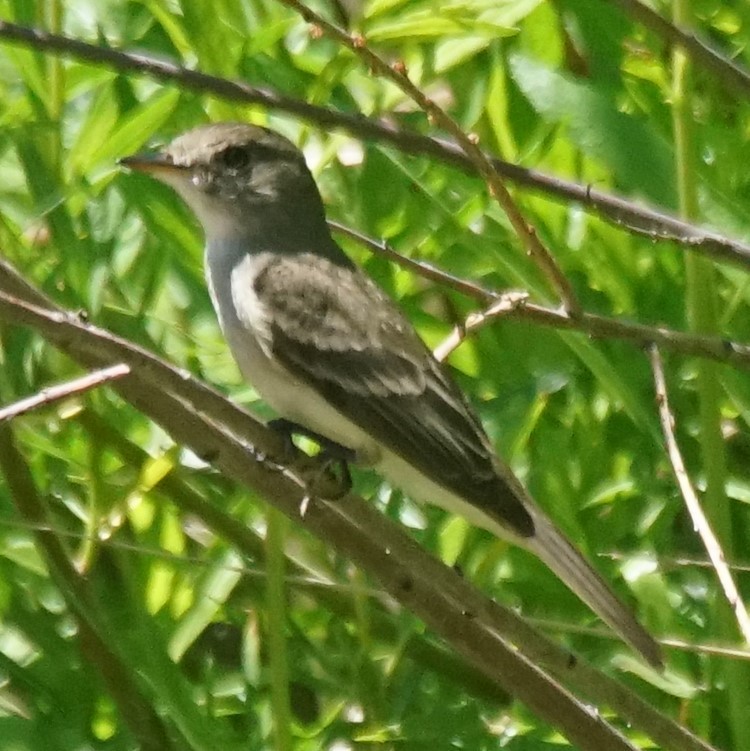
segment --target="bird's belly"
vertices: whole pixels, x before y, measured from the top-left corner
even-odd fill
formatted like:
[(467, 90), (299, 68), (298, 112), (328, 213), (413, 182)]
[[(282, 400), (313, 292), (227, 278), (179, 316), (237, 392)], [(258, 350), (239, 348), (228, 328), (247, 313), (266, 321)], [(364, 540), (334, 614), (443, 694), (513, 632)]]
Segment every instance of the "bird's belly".
[(295, 377), (283, 366), (270, 358), (256, 340), (245, 328), (234, 330), (230, 327), (224, 331), (243, 375), (267, 404), (282, 417), (318, 433), (339, 444), (356, 452), (360, 461), (367, 464), (374, 464), (381, 458), (377, 443), (360, 428), (343, 416), (314, 390)]
[(413, 500), (438, 506), (446, 511), (461, 516), (475, 526), (485, 529), (500, 537), (513, 540), (523, 545), (523, 541), (474, 504), (468, 502), (455, 493), (440, 485), (396, 454), (382, 446), (380, 460), (375, 466), (376, 470)]
[(414, 500), (434, 504), (452, 513), (459, 514), (475, 525), (506, 537), (513, 537), (494, 520), (479, 509), (433, 481), (399, 456), (378, 442), (341, 414), (310, 387), (306, 385), (276, 361), (272, 360), (246, 328), (225, 327), (225, 334), (243, 375), (253, 386), (261, 398), (281, 416), (310, 429), (356, 452), (358, 463), (370, 466)]

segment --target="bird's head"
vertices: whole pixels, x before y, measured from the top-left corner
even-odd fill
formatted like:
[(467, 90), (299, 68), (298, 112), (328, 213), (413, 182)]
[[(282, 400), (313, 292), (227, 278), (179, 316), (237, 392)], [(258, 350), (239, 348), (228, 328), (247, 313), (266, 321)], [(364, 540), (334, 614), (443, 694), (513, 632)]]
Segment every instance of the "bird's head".
[(295, 216), (298, 211), (306, 214), (300, 221), (323, 220), (323, 209), (318, 191), (300, 150), (286, 138), (275, 132), (258, 126), (232, 122), (206, 125), (191, 130), (177, 137), (167, 147), (152, 153), (135, 155), (121, 160), (121, 164), (135, 170), (147, 173), (174, 188), (196, 214), (208, 236), (234, 234), (268, 217)]

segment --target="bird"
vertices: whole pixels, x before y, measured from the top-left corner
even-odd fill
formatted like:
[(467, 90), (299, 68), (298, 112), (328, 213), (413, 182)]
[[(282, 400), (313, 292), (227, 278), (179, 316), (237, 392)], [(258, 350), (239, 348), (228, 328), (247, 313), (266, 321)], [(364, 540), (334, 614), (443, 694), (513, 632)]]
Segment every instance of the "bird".
[(120, 164), (169, 184), (196, 215), (205, 235), (204, 265), (208, 289), (223, 333), (243, 375), (281, 419), (345, 449), (359, 464), (371, 467), (413, 499), (434, 504), (533, 553), (655, 669), (663, 666), (660, 646), (606, 582), (541, 508), (495, 451), (476, 414), (444, 364), (438, 362), (404, 314), (376, 283), (352, 262), (331, 236), (321, 195), (300, 149), (284, 136), (268, 128), (240, 122), (222, 122), (194, 127), (159, 150), (123, 158)]

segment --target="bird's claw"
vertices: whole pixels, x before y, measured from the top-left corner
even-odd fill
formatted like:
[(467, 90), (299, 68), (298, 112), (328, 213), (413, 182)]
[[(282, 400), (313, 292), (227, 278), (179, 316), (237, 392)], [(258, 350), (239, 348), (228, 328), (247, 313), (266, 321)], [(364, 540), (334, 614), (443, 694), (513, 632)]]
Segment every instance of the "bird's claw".
[(294, 445), (293, 438), (295, 434), (304, 436), (312, 440), (320, 446), (321, 450), (314, 459), (314, 467), (305, 462), (305, 467), (301, 467), (309, 488), (317, 494), (334, 500), (344, 496), (351, 490), (352, 480), (348, 464), (356, 460), (356, 452), (331, 440), (320, 434), (285, 418), (279, 418), (269, 422), (268, 426), (281, 435), (286, 448), (287, 456), (291, 457), (294, 453)]

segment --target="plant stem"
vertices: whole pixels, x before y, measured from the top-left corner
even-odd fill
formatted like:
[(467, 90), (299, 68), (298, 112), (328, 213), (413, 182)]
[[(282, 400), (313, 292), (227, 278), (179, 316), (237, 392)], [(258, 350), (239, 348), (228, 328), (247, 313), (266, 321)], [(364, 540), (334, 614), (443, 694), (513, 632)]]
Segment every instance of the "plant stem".
[(274, 746), (277, 751), (292, 751), (291, 725), (291, 715), (289, 697), (289, 676), (286, 634), (286, 595), (285, 572), (286, 568), (284, 546), (287, 522), (282, 513), (272, 508), (268, 508), (267, 516), (266, 548), (268, 577), (267, 592), (267, 632), (266, 636), (269, 650), (269, 663)]
[[(720, 365), (700, 359), (696, 364), (699, 405), (699, 437), (701, 457), (706, 476), (706, 490), (703, 498), (707, 517), (729, 560), (735, 558), (732, 542), (731, 512), (725, 491), (727, 468), (725, 449), (721, 429), (721, 406)], [(691, 75), (689, 59), (682, 48), (675, 46), (672, 57), (673, 79), (673, 121), (678, 195), (682, 217), (693, 220), (698, 214), (698, 200), (695, 169), (695, 149), (691, 108)], [(718, 326), (717, 304), (718, 296), (715, 268), (711, 260), (689, 252), (686, 256), (686, 314), (690, 330), (701, 333), (716, 333)], [(737, 750), (750, 748), (750, 726), (747, 722), (747, 708), (750, 704), (750, 671), (738, 662), (728, 661), (718, 668), (724, 675), (710, 682), (714, 685), (724, 685), (726, 697), (725, 705), (726, 722), (733, 741), (730, 745)], [(737, 639), (737, 627), (730, 608), (717, 593), (711, 626), (718, 640)], [(691, 21), (690, 0), (674, 0), (674, 23), (686, 27)]]

